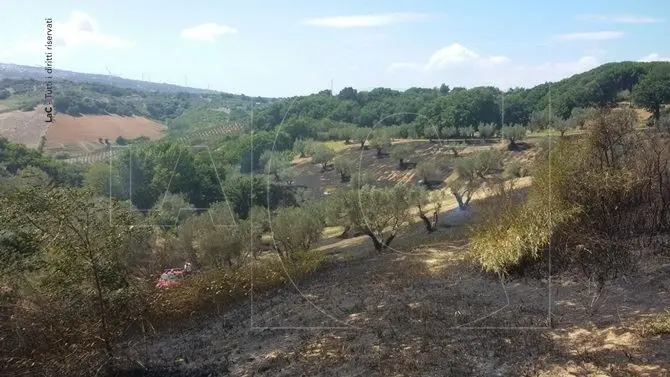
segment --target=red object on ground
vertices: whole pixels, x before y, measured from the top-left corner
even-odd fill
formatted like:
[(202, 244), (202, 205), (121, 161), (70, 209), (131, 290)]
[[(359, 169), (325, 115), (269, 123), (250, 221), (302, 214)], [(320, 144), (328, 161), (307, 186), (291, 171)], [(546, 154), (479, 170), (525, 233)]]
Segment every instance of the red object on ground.
[(168, 269), (160, 276), (156, 284), (156, 288), (162, 289), (171, 287), (176, 286), (182, 283), (185, 274), (183, 269)]

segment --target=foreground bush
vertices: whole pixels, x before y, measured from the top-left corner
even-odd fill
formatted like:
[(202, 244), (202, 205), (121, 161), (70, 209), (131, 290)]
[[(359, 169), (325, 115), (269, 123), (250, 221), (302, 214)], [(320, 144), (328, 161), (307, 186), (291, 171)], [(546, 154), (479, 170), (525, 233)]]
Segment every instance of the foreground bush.
[(279, 258), (275, 255), (254, 264), (246, 264), (237, 270), (221, 269), (215, 269), (202, 272), (185, 281), (183, 285), (175, 288), (157, 292), (151, 299), (149, 318), (151, 322), (167, 324), (173, 321), (183, 320), (195, 313), (213, 309), (222, 309), (248, 296), (252, 286), (255, 295), (266, 290), (277, 287), (288, 282), (303, 279), (316, 270), (326, 259), (326, 254), (315, 251), (294, 253), (290, 259)]
[(507, 189), (499, 187), (497, 195), (481, 205), (482, 221), (472, 229), (471, 256), (487, 271), (504, 274), (532, 265), (551, 249), (551, 255), (557, 266), (570, 266), (578, 268), (601, 285), (634, 267), (635, 263), (627, 243), (634, 236), (654, 235), (669, 230), (670, 176), (670, 146), (667, 135), (659, 133), (640, 133), (635, 131), (636, 118), (632, 110), (599, 111), (593, 118), (591, 127), (585, 138), (574, 140), (561, 140), (538, 167), (527, 200), (521, 204), (516, 203)]

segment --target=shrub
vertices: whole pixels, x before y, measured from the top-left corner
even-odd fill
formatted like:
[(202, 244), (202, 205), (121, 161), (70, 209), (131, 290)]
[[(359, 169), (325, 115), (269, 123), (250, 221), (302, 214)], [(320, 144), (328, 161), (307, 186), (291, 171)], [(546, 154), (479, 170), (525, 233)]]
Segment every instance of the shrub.
[(521, 164), (516, 161), (513, 161), (505, 167), (503, 174), (504, 178), (519, 178), (524, 176), (525, 171), (526, 170), (522, 168)]
[(482, 138), (491, 138), (495, 135), (496, 129), (496, 128), (495, 124), (491, 123), (487, 124), (481, 123), (478, 126), (479, 137)]
[[(507, 193), (500, 193), (482, 205), (483, 221), (473, 228), (471, 244), (472, 256), (488, 271), (504, 274), (533, 265), (543, 254), (551, 242), (555, 266), (577, 266), (587, 277), (597, 282), (600, 288), (609, 280), (633, 268), (635, 264), (628, 241), (630, 237), (666, 231), (670, 228), (667, 184), (670, 173), (667, 163), (670, 153), (663, 135), (650, 133), (641, 135), (635, 131), (636, 118), (634, 112), (629, 110), (601, 110), (593, 117), (593, 124), (585, 138), (559, 141), (537, 168), (527, 201), (518, 205), (507, 199)], [(659, 159), (666, 163), (658, 165)]]

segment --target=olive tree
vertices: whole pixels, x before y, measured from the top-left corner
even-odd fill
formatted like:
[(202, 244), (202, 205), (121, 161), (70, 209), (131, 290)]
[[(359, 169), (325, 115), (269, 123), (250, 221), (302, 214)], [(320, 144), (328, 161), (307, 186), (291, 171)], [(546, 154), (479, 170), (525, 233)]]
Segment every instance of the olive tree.
[(559, 132), (561, 137), (563, 137), (567, 131), (568, 131), (573, 128), (573, 124), (569, 119), (565, 120), (561, 119), (554, 123), (554, 129)]
[(273, 176), (277, 182), (281, 182), (285, 180), (284, 174), (291, 165), (292, 155), (290, 152), (285, 151), (281, 152), (266, 150), (261, 154), (259, 162), (267, 174)]
[(429, 162), (425, 161), (418, 164), (415, 170), (416, 175), (421, 178), (421, 183), (427, 188), (429, 188), (440, 182), (442, 173), (440, 169), (436, 166), (434, 162)]
[(57, 188), (29, 187), (15, 192), (9, 197), (0, 198), (3, 213), (0, 230), (16, 234), (32, 234), (32, 242), (26, 243), (37, 253), (32, 256), (42, 261), (33, 265), (39, 269), (32, 276), (31, 286), (41, 299), (34, 304), (42, 306), (42, 310), (53, 310), (42, 325), (42, 334), (57, 331), (59, 337), (77, 339), (83, 343), (78, 346), (95, 347), (101, 345), (108, 354), (113, 353), (114, 343), (132, 317), (141, 315), (142, 308), (139, 299), (141, 285), (134, 277), (135, 262), (148, 258), (150, 227), (143, 226), (141, 215), (134, 208), (119, 201), (93, 197), (89, 190), (74, 188)]
[(332, 161), (335, 156), (336, 156), (336, 152), (331, 148), (324, 145), (319, 145), (314, 148), (314, 153), (312, 157), (312, 162), (317, 164), (321, 164), (322, 168), (322, 171), (325, 171)]
[(471, 154), (458, 160), (455, 165), (454, 176), (451, 177), (449, 185), (450, 191), (454, 196), (461, 210), (467, 209), (472, 197), (481, 184), (490, 178), (490, 174), (495, 174), (499, 172), (502, 166), (502, 157), (499, 152), (490, 149)]
[(375, 135), (371, 141), (371, 146), (376, 149), (376, 155), (378, 159), (384, 155), (384, 150), (390, 148), (392, 144), (391, 139), (386, 132), (382, 131), (378, 131)]
[(350, 181), (352, 173), (354, 172), (355, 166), (353, 162), (349, 159), (342, 156), (338, 156), (333, 159), (333, 164), (335, 169), (340, 175), (340, 183), (347, 183)]
[(394, 146), (391, 150), (390, 154), (394, 159), (398, 160), (400, 170), (405, 170), (407, 166), (406, 161), (411, 155), (414, 149), (408, 144), (399, 144)]
[(157, 201), (149, 212), (149, 215), (154, 225), (169, 227), (175, 227), (179, 224), (184, 222), (187, 218), (194, 214), (194, 207), (186, 198), (183, 194), (170, 194), (168, 193), (162, 197)]
[(278, 251), (283, 258), (290, 258), (297, 252), (308, 251), (311, 245), (320, 238), (325, 226), (325, 217), (318, 206), (309, 204), (301, 207), (282, 207), (277, 210), (270, 223), (272, 235)]
[(423, 136), (429, 139), (430, 142), (433, 142), (434, 140), (439, 139), (439, 133), (435, 126), (428, 124), (430, 125), (426, 125), (423, 129)]
[(389, 246), (399, 231), (401, 226), (411, 218), (412, 196), (411, 187), (405, 184), (399, 184), (393, 187), (377, 187), (366, 185), (357, 190), (342, 191), (338, 198), (341, 202), (341, 207), (347, 222), (370, 238), (376, 250), (380, 252), (387, 250)]
[(459, 129), (455, 127), (446, 127), (442, 129), (442, 134), (445, 139), (453, 138), (457, 138), (459, 135)]
[(314, 143), (312, 139), (296, 139), (293, 145), (294, 152), (299, 154), (300, 158), (303, 158), (313, 153), (313, 147)]
[[(439, 217), (443, 202), (445, 199), (444, 191), (440, 190), (434, 191), (429, 191), (423, 188), (413, 189), (412, 196), (412, 203), (416, 206), (418, 214), (425, 226), (428, 233), (431, 233), (437, 230), (439, 221)], [(432, 206), (432, 215), (427, 207)]]
[(360, 144), (360, 148), (361, 150), (366, 148), (365, 143), (367, 142), (368, 138), (371, 134), (371, 129), (369, 128), (357, 128), (353, 134), (353, 138), (359, 142)]
[(216, 202), (206, 212), (188, 220), (180, 233), (186, 246), (195, 249), (198, 264), (215, 268), (234, 268), (239, 266), (242, 259), (246, 256), (248, 243), (244, 242), (244, 235), (239, 226), (240, 221), (226, 202)]
[(502, 127), (501, 132), (503, 137), (509, 141), (508, 150), (517, 150), (518, 146), (516, 143), (524, 138), (526, 134), (526, 128), (519, 124), (509, 125)]
[(481, 123), (478, 125), (478, 129), (479, 137), (484, 139), (488, 138), (492, 138), (495, 134), (496, 130), (496, 125), (492, 123)]

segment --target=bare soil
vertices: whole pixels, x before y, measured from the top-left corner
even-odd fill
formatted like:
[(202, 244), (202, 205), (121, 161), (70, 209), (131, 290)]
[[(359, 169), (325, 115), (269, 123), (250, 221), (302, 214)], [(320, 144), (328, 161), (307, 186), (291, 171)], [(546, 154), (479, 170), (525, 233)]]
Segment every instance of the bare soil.
[(88, 115), (76, 117), (65, 114), (58, 114), (54, 117), (55, 122), (50, 125), (47, 131), (47, 139), (45, 147), (47, 151), (65, 150), (82, 153), (89, 153), (104, 146), (99, 143), (98, 138), (109, 139), (112, 143), (120, 136), (129, 139), (145, 136), (151, 139), (159, 139), (163, 137), (167, 129), (164, 125), (149, 119), (135, 116), (127, 117), (116, 115)]
[(26, 112), (20, 111), (13, 111), (0, 113), (0, 136), (4, 137), (13, 142), (21, 143), (33, 148), (39, 145), (41, 135), (46, 132), (45, 152), (65, 151), (75, 154), (83, 154), (92, 152), (103, 147), (98, 141), (98, 138), (107, 138), (113, 143), (119, 135), (130, 140), (140, 136), (145, 136), (151, 139), (159, 139), (163, 137), (167, 130), (165, 126), (148, 118), (134, 116), (126, 117), (115, 115), (87, 115), (76, 117), (65, 114), (55, 114), (53, 123), (48, 123), (44, 110), (39, 107), (35, 110)]

